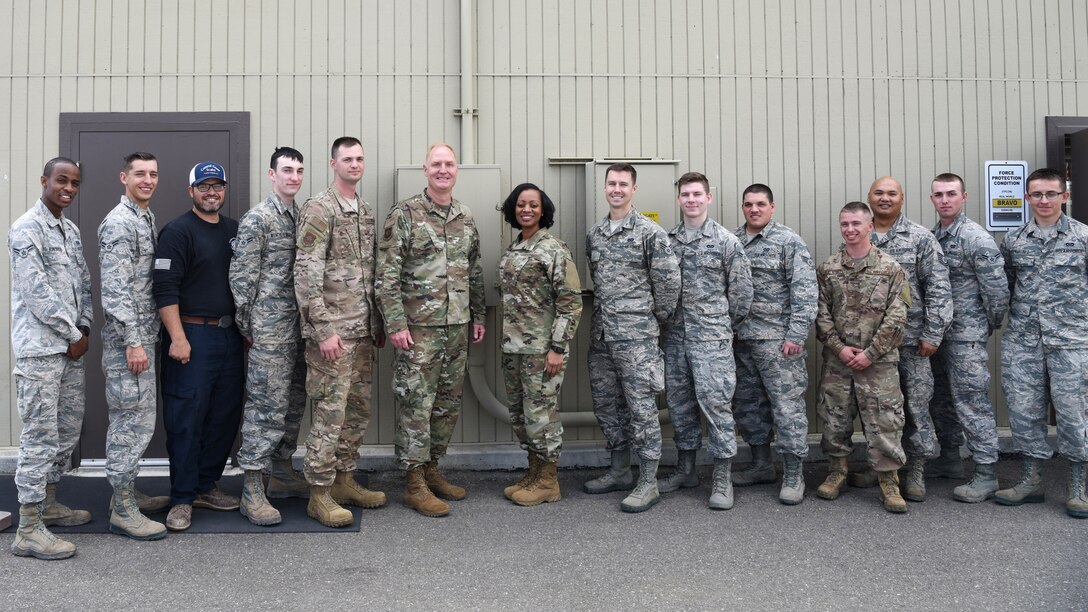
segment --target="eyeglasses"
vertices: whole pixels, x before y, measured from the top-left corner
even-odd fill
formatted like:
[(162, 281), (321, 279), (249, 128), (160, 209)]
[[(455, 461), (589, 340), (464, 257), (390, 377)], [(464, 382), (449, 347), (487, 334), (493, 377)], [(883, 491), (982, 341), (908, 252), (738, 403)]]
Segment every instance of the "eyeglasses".
[(1030, 200), (1035, 201), (1039, 201), (1046, 200), (1050, 201), (1057, 200), (1063, 193), (1051, 191), (1046, 192), (1032, 192), (1027, 194)]
[(203, 183), (193, 186), (197, 191), (201, 193), (206, 193), (211, 190), (213, 190), (217, 193), (221, 193), (225, 191), (226, 187), (226, 183), (222, 183), (208, 184)]

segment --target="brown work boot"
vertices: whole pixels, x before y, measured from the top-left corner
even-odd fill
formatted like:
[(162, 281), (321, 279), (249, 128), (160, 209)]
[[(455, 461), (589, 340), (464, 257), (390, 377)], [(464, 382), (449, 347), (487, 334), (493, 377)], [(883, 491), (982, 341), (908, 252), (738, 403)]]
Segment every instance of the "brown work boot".
[(440, 517), (449, 514), (450, 506), (437, 498), (427, 484), (424, 472), (424, 466), (417, 466), (408, 470), (406, 474), (406, 487), (403, 504), (426, 516), (433, 517)]
[(464, 488), (449, 483), (439, 471), (437, 460), (433, 460), (424, 466), (425, 481), (428, 487), (437, 497), (448, 500), (459, 501), (466, 497), (467, 493)]
[(46, 526), (77, 526), (85, 524), (92, 520), (91, 513), (85, 510), (72, 509), (56, 501), (56, 495), (57, 483), (47, 484), (46, 491), (46, 497), (43, 503), (43, 510), (39, 520)]
[(192, 511), (192, 505), (188, 504), (177, 504), (172, 507), (167, 515), (166, 526), (169, 531), (183, 531), (189, 529), (191, 525)]
[(306, 514), (323, 525), (335, 528), (349, 526), (353, 521), (353, 514), (348, 510), (340, 506), (332, 497), (329, 486), (314, 485), (310, 487), (310, 495)]
[(198, 494), (196, 498), (192, 503), (192, 507), (202, 508), (219, 511), (231, 511), (238, 510), (240, 505), (240, 498), (226, 493), (214, 486), (211, 490)]
[(267, 498), (300, 498), (305, 499), (309, 497), (310, 487), (304, 476), (294, 469), (292, 461), (288, 460), (272, 460), (271, 467), (266, 493)]
[(834, 500), (848, 487), (847, 483), (848, 463), (846, 457), (828, 457), (828, 474), (825, 480), (818, 488), (816, 493), (818, 497), (829, 500)]
[(528, 462), (529, 468), (525, 475), (516, 483), (503, 489), (503, 493), (506, 498), (512, 500), (514, 493), (527, 487), (538, 478), (540, 468), (543, 462), (536, 457), (533, 453), (529, 453), (528, 458)]
[(337, 471), (333, 485), (329, 488), (331, 496), (337, 503), (369, 509), (378, 508), (384, 506), (386, 502), (386, 496), (384, 492), (371, 491), (362, 486), (354, 479), (353, 472), (347, 471)]
[(543, 503), (556, 502), (561, 500), (561, 492), (557, 477), (557, 463), (542, 461), (538, 471), (538, 478), (523, 489), (516, 491), (512, 496), (512, 502), (522, 506), (534, 506)]
[(239, 509), (241, 514), (249, 519), (251, 523), (260, 526), (269, 526), (279, 524), (282, 520), (280, 512), (272, 506), (265, 495), (263, 480), (263, 473), (259, 470), (246, 470), (245, 474), (242, 495)]
[(149, 519), (141, 512), (135, 497), (134, 485), (130, 484), (115, 490), (112, 500), (113, 502), (109, 528), (110, 532), (141, 541), (159, 540), (167, 535), (167, 530), (164, 524)]
[(76, 552), (75, 545), (60, 538), (50, 532), (41, 519), (43, 508), (41, 503), (34, 504), (22, 504), (19, 511), (20, 521), (11, 549), (15, 556), (32, 557), (44, 560), (58, 560), (72, 557)]
[(907, 509), (906, 501), (901, 497), (899, 487), (899, 476), (896, 470), (877, 473), (884, 509), (893, 513), (905, 513)]

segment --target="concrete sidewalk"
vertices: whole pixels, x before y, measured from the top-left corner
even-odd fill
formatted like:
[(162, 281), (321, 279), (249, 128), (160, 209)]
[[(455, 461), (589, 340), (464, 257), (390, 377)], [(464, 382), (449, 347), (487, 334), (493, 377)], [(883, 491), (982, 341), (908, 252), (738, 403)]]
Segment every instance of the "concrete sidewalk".
[[(599, 472), (595, 470), (562, 470), (563, 502), (521, 509), (502, 498), (501, 489), (520, 476), (510, 472), (451, 471), (451, 479), (469, 487), (470, 495), (446, 518), (430, 520), (401, 506), (403, 482), (399, 471), (372, 474), (371, 485), (390, 494), (388, 507), (364, 512), (361, 533), (265, 535), (171, 535), (160, 542), (140, 543), (110, 535), (71, 536), (80, 552), (68, 561), (44, 562), (11, 556), (12, 529), (0, 534), (0, 591), (5, 609), (151, 609), (334, 608), (440, 610), (556, 610), (688, 609), (813, 610), (882, 608), (920, 610), (1085, 610), (1088, 606), (1088, 521), (1072, 519), (1063, 513), (1068, 462), (1056, 459), (1046, 464), (1047, 503), (1014, 508), (956, 503), (950, 497), (954, 481), (931, 481), (928, 501), (911, 505), (906, 516), (882, 511), (876, 489), (850, 490), (831, 503), (812, 495), (826, 470), (822, 462), (806, 466), (807, 494), (804, 504), (792, 508), (777, 503), (777, 484), (737, 489), (735, 509), (723, 512), (708, 511), (709, 468), (700, 468), (703, 485), (671, 494), (649, 512), (632, 516), (618, 511), (622, 492), (592, 497), (581, 492), (581, 483)], [(1007, 486), (1018, 476), (1018, 462), (1006, 460), (999, 465), (1000, 480)]]

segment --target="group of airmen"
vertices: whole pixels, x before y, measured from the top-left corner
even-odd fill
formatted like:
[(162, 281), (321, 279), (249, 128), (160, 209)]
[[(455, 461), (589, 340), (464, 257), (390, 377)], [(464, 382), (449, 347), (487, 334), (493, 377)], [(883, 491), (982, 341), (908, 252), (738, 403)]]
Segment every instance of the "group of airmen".
[[(848, 486), (879, 486), (885, 510), (904, 513), (907, 500), (924, 501), (926, 476), (965, 478), (961, 447), (965, 440), (974, 462), (974, 476), (953, 491), (956, 500), (1014, 505), (1044, 501), (1040, 464), (1053, 454), (1046, 440), (1048, 406), (1058, 413), (1058, 451), (1072, 461), (1067, 513), (1088, 518), (1085, 487), (1088, 441), (1088, 229), (1061, 211), (1069, 196), (1060, 172), (1038, 169), (1026, 183), (1033, 219), (1006, 235), (1002, 246), (963, 213), (967, 195), (961, 177), (941, 173), (930, 186), (939, 222), (931, 231), (905, 218), (903, 187), (890, 176), (873, 182), (866, 203), (850, 202), (838, 213), (843, 246), (818, 267), (798, 234), (776, 222), (772, 189), (755, 183), (741, 194), (745, 224), (731, 232), (707, 215), (713, 198), (706, 176), (687, 172), (676, 183), (682, 222), (667, 232), (634, 208), (638, 171), (626, 163), (608, 168), (604, 188), (610, 214), (588, 230), (585, 251), (594, 288), (588, 362), (594, 411), (612, 454), (610, 470), (582, 486), (587, 493), (627, 492), (620, 505), (626, 513), (648, 510), (667, 492), (699, 486), (696, 460), (705, 421), (713, 470), (709, 507), (724, 510), (734, 505), (733, 487), (777, 482), (771, 440), (784, 463), (779, 501), (799, 505), (805, 494), (802, 464), (808, 453), (806, 341), (814, 321), (825, 354), (817, 407), (830, 468), (816, 495), (833, 500)], [(379, 234), (374, 208), (357, 193), (367, 162), (360, 140), (342, 136), (331, 147), (332, 186), (299, 204), (305, 160), (293, 147), (276, 148), (268, 172), (272, 192), (237, 221), (219, 213), (227, 198), (227, 172), (218, 162), (197, 163), (188, 176), (192, 208), (157, 232), (150, 204), (159, 180), (156, 156), (140, 151), (126, 157), (119, 176), (125, 193), (98, 228), (108, 424), (106, 471), (113, 493), (109, 530), (141, 541), (190, 528), (193, 508), (240, 512), (256, 525), (276, 525), (283, 519), (269, 498), (307, 497), (307, 515), (331, 528), (352, 524), (351, 506), (374, 509), (387, 503), (385, 493), (365, 489), (352, 475), (369, 420), (374, 350), (390, 342), (395, 350), (391, 385), (397, 399), (395, 456), (407, 479), (403, 504), (426, 516), (444, 516), (468, 493), (438, 471), (459, 416), (469, 343), (484, 341), (485, 313), (479, 234), (471, 210), (452, 196), (459, 168), (451, 145), (433, 144), (423, 162), (426, 190), (393, 206)], [(81, 433), (85, 398), (84, 361), (93, 314), (90, 278), (77, 225), (63, 215), (78, 193), (82, 173), (76, 161), (60, 157), (45, 164), (40, 200), (11, 227), (12, 331), (19, 413), (23, 424), (16, 480), (20, 509), (13, 554), (51, 560), (71, 557), (76, 548), (47, 529), (90, 522), (90, 513), (57, 502), (56, 488)], [(563, 438), (557, 400), (583, 305), (580, 279), (568, 247), (549, 233), (556, 206), (541, 188), (525, 182), (502, 203), (503, 218), (518, 232), (498, 264), (502, 300), (502, 367), (513, 429), (528, 456), (529, 471), (503, 493), (516, 504), (530, 506), (562, 499), (556, 474)], [(998, 448), (994, 410), (988, 398), (987, 340), (1009, 312), (1001, 362), (1015, 450), (1024, 456), (1020, 481), (1000, 491), (994, 471)], [(171, 495), (151, 498), (135, 488), (138, 462), (153, 434), (160, 390), (170, 464)], [(677, 467), (658, 480), (662, 437), (656, 398), (663, 390), (675, 433)], [(245, 475), (240, 498), (217, 487), (239, 428), (243, 439), (236, 458)], [(867, 443), (868, 469), (847, 473), (854, 419), (860, 415)], [(301, 474), (292, 465), (307, 399), (313, 408)], [(737, 430), (752, 449), (752, 463), (733, 474)], [(169, 509), (163, 524), (145, 516)]]

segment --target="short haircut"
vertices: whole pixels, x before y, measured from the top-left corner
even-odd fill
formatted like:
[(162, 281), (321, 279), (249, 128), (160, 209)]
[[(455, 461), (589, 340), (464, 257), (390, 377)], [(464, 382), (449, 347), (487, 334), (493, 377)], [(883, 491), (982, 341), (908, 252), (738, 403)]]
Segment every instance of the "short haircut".
[(157, 161), (156, 156), (148, 152), (141, 152), (134, 152), (124, 157), (124, 162), (123, 171), (127, 172), (131, 170), (132, 166), (135, 161)]
[(606, 180), (608, 173), (612, 172), (623, 173), (623, 172), (630, 173), (632, 180), (632, 184), (637, 184), (637, 171), (634, 166), (628, 163), (619, 162), (621, 163), (614, 163), (609, 166), (606, 171)]
[(48, 161), (43, 168), (42, 175), (46, 177), (51, 177), (54, 171), (56, 166), (68, 164), (74, 166), (79, 170), (79, 164), (70, 158), (59, 156), (61, 157), (56, 157)]
[[(348, 136), (342, 136), (333, 141), (331, 148), (331, 159), (336, 159), (338, 153), (341, 148), (345, 147), (362, 146), (362, 144), (360, 140), (354, 137)], [(300, 156), (299, 160), (302, 161)]]
[(846, 213), (863, 213), (869, 220), (873, 220), (873, 214), (869, 206), (865, 203), (858, 201), (852, 201), (845, 204), (840, 211), (839, 214)]
[(521, 226), (516, 217), (516, 204), (519, 197), (524, 191), (531, 190), (535, 190), (540, 193), (542, 209), (542, 213), (540, 223), (540, 228), (550, 228), (554, 223), (554, 219), (555, 207), (553, 202), (543, 190), (533, 183), (522, 183), (515, 187), (503, 203), (502, 208), (504, 219), (515, 229), (520, 229)]
[(277, 169), (279, 160), (284, 158), (296, 161), (300, 163), (304, 163), (303, 155), (295, 149), (290, 147), (277, 147), (272, 154), (270, 161), (270, 169), (275, 170)]
[(742, 193), (742, 199), (749, 194), (766, 194), (767, 198), (769, 202), (774, 202), (774, 198), (773, 193), (770, 187), (764, 184), (756, 183), (747, 187)]
[(680, 177), (677, 181), (677, 189), (678, 195), (681, 188), (685, 185), (694, 183), (698, 183), (702, 184), (705, 192), (709, 194), (710, 190), (709, 182), (706, 176), (697, 172), (687, 172)]
[(432, 153), (435, 149), (440, 148), (447, 148), (452, 154), (454, 158), (455, 163), (459, 163), (458, 158), (456, 151), (453, 146), (447, 143), (442, 142), (438, 142), (431, 145), (428, 149), (428, 151), (425, 157), (425, 162), (430, 159)]
[(933, 178), (932, 182), (959, 182), (961, 191), (965, 191), (965, 184), (963, 178), (956, 174), (952, 173), (942, 173)]
[(1025, 188), (1029, 187), (1032, 182), (1037, 180), (1056, 181), (1060, 182), (1062, 188), (1062, 192), (1066, 192), (1066, 180), (1064, 174), (1056, 169), (1048, 168), (1039, 168), (1031, 173), (1027, 178), (1025, 184)]

